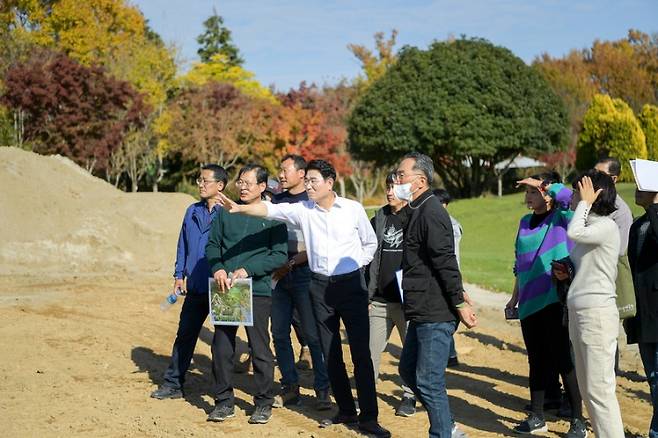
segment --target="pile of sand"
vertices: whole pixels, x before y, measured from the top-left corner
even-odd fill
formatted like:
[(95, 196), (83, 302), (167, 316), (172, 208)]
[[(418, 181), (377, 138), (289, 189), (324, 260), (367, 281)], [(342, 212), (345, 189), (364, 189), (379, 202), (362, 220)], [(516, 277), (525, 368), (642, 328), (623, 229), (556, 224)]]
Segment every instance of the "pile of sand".
[(43, 156), (15, 148), (0, 147), (0, 274), (40, 274), (71, 276), (83, 274), (156, 273), (172, 272), (177, 238), (185, 208), (195, 200), (186, 194), (158, 193), (124, 193), (105, 181), (91, 175), (70, 160), (60, 156)]

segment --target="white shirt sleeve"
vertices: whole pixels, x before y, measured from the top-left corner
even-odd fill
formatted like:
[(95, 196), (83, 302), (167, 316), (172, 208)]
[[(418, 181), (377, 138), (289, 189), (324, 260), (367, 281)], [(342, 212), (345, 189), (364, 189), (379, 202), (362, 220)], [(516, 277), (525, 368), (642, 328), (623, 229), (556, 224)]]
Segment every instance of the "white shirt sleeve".
[(610, 234), (611, 230), (610, 223), (614, 225), (613, 233), (618, 231), (613, 221), (598, 221), (594, 223), (588, 223), (588, 218), (591, 207), (586, 201), (580, 201), (568, 226), (567, 234), (569, 238), (575, 242), (587, 244), (601, 244), (605, 242)]
[(299, 227), (301, 219), (301, 212), (304, 207), (301, 202), (295, 203), (285, 203), (273, 204), (270, 202), (263, 202), (267, 208), (267, 218), (288, 222)]
[(358, 233), (362, 246), (362, 258), (359, 262), (360, 266), (366, 266), (371, 262), (377, 249), (378, 244), (377, 241), (377, 237), (375, 233), (364, 209), (360, 204), (357, 204), (357, 208), (355, 210), (357, 214), (357, 221)]

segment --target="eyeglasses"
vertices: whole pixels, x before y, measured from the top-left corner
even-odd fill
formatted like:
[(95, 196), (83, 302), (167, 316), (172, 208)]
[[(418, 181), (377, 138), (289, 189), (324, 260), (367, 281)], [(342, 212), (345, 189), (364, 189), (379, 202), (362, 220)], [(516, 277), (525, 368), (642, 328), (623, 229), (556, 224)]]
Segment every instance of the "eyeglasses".
[(237, 180), (235, 183), (235, 185), (239, 188), (246, 187), (244, 188), (251, 189), (254, 185), (255, 187), (256, 183), (244, 181), (242, 180)]
[(206, 180), (202, 178), (197, 178), (196, 181), (197, 185), (202, 185), (204, 186), (208, 184), (209, 183), (213, 182), (217, 182), (217, 180)]
[(397, 181), (403, 180), (406, 176), (422, 176), (425, 174), (421, 173), (414, 173), (407, 175), (403, 172), (402, 171), (398, 171), (394, 173)]
[(316, 187), (324, 181), (323, 179), (316, 178), (312, 178), (306, 179), (305, 177), (304, 182), (304, 186), (311, 185), (312, 187)]

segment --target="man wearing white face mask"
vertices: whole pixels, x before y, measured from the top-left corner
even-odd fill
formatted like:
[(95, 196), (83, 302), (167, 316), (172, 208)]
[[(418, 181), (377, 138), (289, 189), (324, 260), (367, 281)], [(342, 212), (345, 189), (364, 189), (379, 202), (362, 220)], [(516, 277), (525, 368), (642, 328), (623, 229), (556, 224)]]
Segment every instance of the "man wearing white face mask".
[(425, 155), (416, 152), (405, 155), (396, 172), (397, 179), (394, 190), (397, 197), (408, 201), (408, 223), (405, 234), (402, 264), (403, 272), (403, 308), (408, 324), (407, 333), (399, 365), (400, 376), (411, 389), (427, 411), (430, 423), (429, 437), (448, 437), (458, 435), (450, 411), (445, 382), (445, 372), (448, 361), (452, 336), (460, 319), (469, 329), (477, 324), (475, 313), (465, 300), (461, 277), (455, 254), (453, 230), (449, 215), (430, 189), (434, 171), (432, 159)]

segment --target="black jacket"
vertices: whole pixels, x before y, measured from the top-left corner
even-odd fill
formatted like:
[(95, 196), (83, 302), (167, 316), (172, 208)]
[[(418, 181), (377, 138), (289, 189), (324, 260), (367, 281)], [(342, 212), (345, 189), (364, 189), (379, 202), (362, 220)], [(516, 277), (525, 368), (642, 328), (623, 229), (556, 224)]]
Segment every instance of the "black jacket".
[(407, 320), (418, 322), (442, 322), (458, 320), (456, 305), (463, 303), (463, 289), (461, 276), (454, 250), (454, 238), (452, 225), (449, 215), (436, 196), (428, 190), (407, 206), (407, 227), (405, 231), (404, 248), (402, 265), (403, 269), (402, 287), (404, 298), (403, 308)]
[[(636, 298), (637, 315), (625, 321), (625, 327), (629, 343), (653, 343), (658, 342), (658, 204), (653, 204), (647, 209), (646, 213), (635, 221), (630, 229), (628, 254), (631, 270), (633, 274)], [(641, 225), (648, 221), (649, 225), (644, 243), (638, 253), (638, 231)]]
[[(378, 210), (371, 220), (371, 224), (377, 237), (378, 245), (377, 249), (371, 262), (367, 269), (367, 280), (369, 296), (369, 300), (372, 301), (374, 295), (377, 290), (379, 283), (379, 274), (384, 232), (385, 232), (385, 225), (387, 217), (393, 214), (389, 205), (387, 204)], [(398, 212), (403, 225), (403, 229), (406, 228), (406, 217), (408, 210), (404, 208)]]

